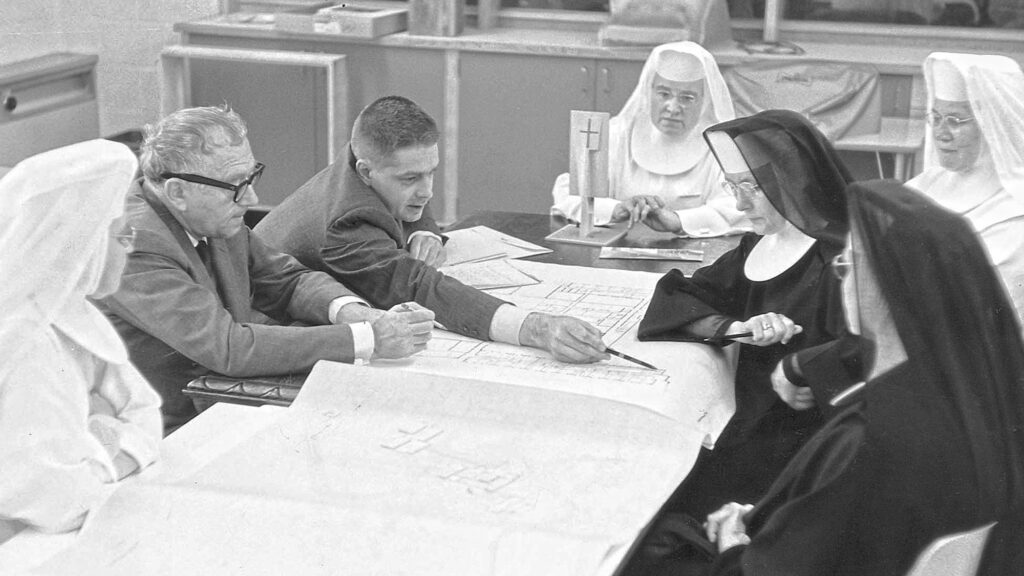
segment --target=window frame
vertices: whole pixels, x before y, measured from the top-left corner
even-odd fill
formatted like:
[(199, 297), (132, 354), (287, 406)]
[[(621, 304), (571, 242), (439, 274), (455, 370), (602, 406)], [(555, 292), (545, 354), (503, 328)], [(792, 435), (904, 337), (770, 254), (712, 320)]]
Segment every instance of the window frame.
[[(786, 41), (844, 44), (875, 44), (888, 41), (893, 47), (926, 45), (937, 50), (963, 51), (970, 50), (1014, 53), (1024, 57), (1024, 29), (985, 28), (851, 22), (795, 20), (779, 17), (778, 38)], [(500, 8), (498, 12), (499, 27), (581, 30), (599, 30), (608, 20), (608, 12), (575, 11), (552, 9)], [(729, 21), (735, 40), (762, 38), (764, 31), (764, 19), (734, 18)], [(466, 6), (467, 15), (475, 19), (477, 12), (477, 6)]]

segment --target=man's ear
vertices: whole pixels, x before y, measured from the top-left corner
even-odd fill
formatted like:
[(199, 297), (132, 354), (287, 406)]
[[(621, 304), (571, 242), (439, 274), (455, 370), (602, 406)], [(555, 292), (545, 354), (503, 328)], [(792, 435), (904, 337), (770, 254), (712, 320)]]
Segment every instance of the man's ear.
[(369, 186), (371, 181), (370, 178), (370, 173), (372, 169), (371, 165), (364, 159), (358, 159), (355, 166), (358, 176), (365, 184)]
[(187, 209), (186, 186), (184, 182), (175, 178), (167, 179), (163, 184), (163, 194), (170, 206), (179, 212), (183, 212)]

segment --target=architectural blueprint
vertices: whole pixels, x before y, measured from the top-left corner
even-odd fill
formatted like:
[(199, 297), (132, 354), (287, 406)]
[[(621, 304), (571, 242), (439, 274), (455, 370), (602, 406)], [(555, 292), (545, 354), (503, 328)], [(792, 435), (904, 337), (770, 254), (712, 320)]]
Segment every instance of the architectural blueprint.
[(89, 522), (72, 548), (42, 567), (39, 574), (125, 576), (194, 573), (248, 576), (288, 574), (319, 575), (351, 574), (512, 576), (608, 576), (647, 523), (692, 466), (701, 439), (681, 424), (636, 406), (562, 392), (431, 375), (410, 379), (407, 373), (389, 368), (320, 362), (292, 406), (242, 441), (185, 475), (146, 476), (124, 485)]
[[(228, 445), (219, 432), (206, 444), (219, 445), (212, 456), (178, 464), (163, 474), (145, 474), (124, 484), (88, 522), (73, 547), (40, 567), (38, 574), (87, 576), (172, 575), (188, 573), (255, 576), (284, 574), (323, 575), (610, 576), (639, 534), (691, 469), (702, 443), (709, 444), (731, 414), (732, 365), (721, 350), (700, 344), (636, 341), (636, 330), (658, 275), (516, 262), (540, 283), (504, 290), (500, 296), (524, 308), (585, 318), (603, 331), (605, 343), (660, 368), (653, 371), (616, 358), (588, 366), (557, 363), (544, 351), (479, 341), (436, 330), (428, 350), (409, 359), (356, 366), (323, 361), (314, 368), (292, 406)], [(239, 428), (229, 419), (212, 427), (219, 431)]]
[(605, 344), (656, 366), (660, 370), (650, 370), (618, 358), (593, 364), (577, 365), (555, 361), (546, 351), (478, 340), (436, 329), (426, 350), (402, 365), (404, 370), (473, 378), (487, 381), (564, 391), (616, 400), (648, 408), (678, 421), (698, 427), (707, 434), (706, 443), (710, 445), (732, 415), (732, 363), (722, 350), (698, 344), (669, 342), (639, 342), (636, 337), (637, 326), (642, 318), (659, 275), (641, 272), (586, 268), (517, 261), (516, 266), (540, 280), (538, 284), (489, 292), (526, 310), (572, 316), (588, 321), (602, 332)]

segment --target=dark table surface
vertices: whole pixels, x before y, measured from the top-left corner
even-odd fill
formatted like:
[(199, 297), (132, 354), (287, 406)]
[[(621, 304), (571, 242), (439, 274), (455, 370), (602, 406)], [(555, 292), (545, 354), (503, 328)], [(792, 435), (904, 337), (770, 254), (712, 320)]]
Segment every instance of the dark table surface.
[(688, 276), (700, 267), (711, 263), (724, 253), (738, 245), (740, 236), (731, 236), (719, 238), (693, 239), (680, 238), (672, 234), (656, 232), (641, 224), (636, 226), (623, 238), (610, 245), (617, 246), (656, 248), (696, 249), (704, 252), (703, 260), (699, 262), (669, 260), (599, 259), (600, 247), (546, 241), (544, 237), (568, 224), (565, 219), (544, 214), (491, 211), (481, 211), (460, 219), (445, 230), (454, 230), (482, 225), (553, 250), (553, 252), (526, 258), (531, 261), (568, 265), (665, 273), (674, 268), (679, 268)]

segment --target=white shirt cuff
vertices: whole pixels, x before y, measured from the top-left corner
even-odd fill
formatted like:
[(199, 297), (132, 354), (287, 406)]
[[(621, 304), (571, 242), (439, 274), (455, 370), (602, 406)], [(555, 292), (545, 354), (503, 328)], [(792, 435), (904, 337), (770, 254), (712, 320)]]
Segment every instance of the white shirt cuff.
[(493, 341), (517, 345), (520, 345), (519, 335), (526, 318), (532, 312), (507, 303), (498, 307), (495, 312), (490, 325), (490, 336)]
[(354, 296), (342, 296), (331, 301), (329, 305), (328, 316), (332, 324), (338, 324), (342, 323), (338, 316), (342, 308), (346, 305), (353, 303), (357, 303), (369, 307), (369, 303), (361, 298)]
[(699, 209), (687, 209), (675, 211), (679, 218), (683, 232), (687, 235), (697, 237), (704, 237), (715, 236), (724, 232), (721, 226), (715, 226), (703, 211)]
[(425, 230), (421, 230), (411, 233), (407, 239), (407, 243), (411, 243), (413, 239), (418, 236), (424, 235), (428, 235), (437, 239), (443, 242), (443, 239), (438, 235), (432, 232)]
[(348, 325), (351, 329), (353, 338), (354, 356), (356, 361), (369, 361), (374, 352), (374, 334), (372, 326), (369, 322), (359, 322)]

